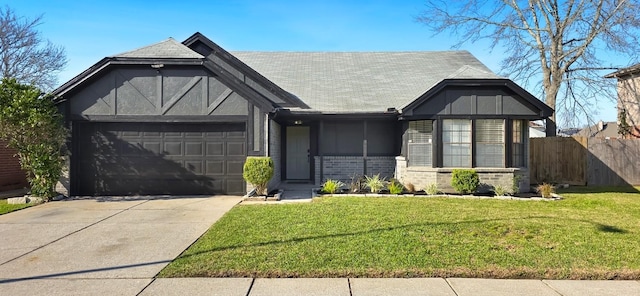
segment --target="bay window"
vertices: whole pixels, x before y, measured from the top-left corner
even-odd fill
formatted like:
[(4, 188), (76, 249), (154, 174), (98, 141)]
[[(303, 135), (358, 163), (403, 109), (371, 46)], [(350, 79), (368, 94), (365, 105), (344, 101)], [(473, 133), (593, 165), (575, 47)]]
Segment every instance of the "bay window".
[[(425, 120), (409, 121), (406, 133), (408, 166), (455, 168), (480, 167), (490, 168), (527, 167), (525, 150), (527, 146), (528, 135), (527, 130), (527, 120), (503, 119), (442, 119), (437, 122), (433, 120)], [(436, 131), (442, 132), (439, 136)], [(438, 129), (433, 128), (439, 125)]]

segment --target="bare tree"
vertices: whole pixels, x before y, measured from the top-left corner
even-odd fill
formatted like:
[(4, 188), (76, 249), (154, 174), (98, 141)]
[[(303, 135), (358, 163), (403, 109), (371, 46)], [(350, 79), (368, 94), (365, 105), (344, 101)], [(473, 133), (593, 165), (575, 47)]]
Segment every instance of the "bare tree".
[[(639, 35), (640, 23), (640, 0), (568, 0), (564, 1), (550, 0), (474, 0), (464, 1), (428, 0), (426, 10), (417, 18), (437, 34), (447, 32), (458, 37), (460, 41), (456, 46), (484, 39), (491, 41), (491, 49), (498, 47), (506, 53), (501, 63), (501, 72), (527, 87), (540, 89), (537, 93), (545, 98), (545, 102), (556, 111), (547, 123), (547, 135), (554, 136), (556, 132), (556, 113), (566, 122), (571, 123), (582, 117), (593, 121), (591, 115), (597, 105), (598, 99), (615, 97), (611, 83), (603, 79), (604, 71), (616, 70), (626, 65), (640, 53)], [(602, 61), (616, 56), (616, 65)]]
[(67, 61), (65, 52), (62, 47), (53, 45), (50, 41), (42, 39), (40, 32), (35, 28), (42, 23), (42, 15), (32, 19), (16, 16), (15, 12), (7, 6), (0, 8), (0, 78), (13, 78), (22, 83), (34, 85), (44, 90), (51, 90), (57, 83), (57, 73), (65, 67)]

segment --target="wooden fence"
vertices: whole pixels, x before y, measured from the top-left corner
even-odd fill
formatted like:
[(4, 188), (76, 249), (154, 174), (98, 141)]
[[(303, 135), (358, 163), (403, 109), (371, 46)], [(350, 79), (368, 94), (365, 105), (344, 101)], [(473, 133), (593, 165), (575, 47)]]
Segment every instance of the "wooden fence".
[(545, 182), (564, 183), (575, 185), (617, 186), (634, 185), (640, 185), (640, 139), (609, 139), (574, 137), (556, 137), (552, 138), (532, 138), (530, 142), (530, 176), (532, 184)]

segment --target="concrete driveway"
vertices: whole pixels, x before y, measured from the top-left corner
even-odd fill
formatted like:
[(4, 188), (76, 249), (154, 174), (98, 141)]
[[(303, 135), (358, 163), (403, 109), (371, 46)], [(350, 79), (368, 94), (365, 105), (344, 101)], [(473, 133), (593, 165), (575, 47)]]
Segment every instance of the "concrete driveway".
[(149, 284), (157, 273), (202, 235), (220, 217), (240, 201), (242, 197), (228, 196), (209, 197), (127, 197), (77, 198), (49, 203), (0, 216), (0, 295), (43, 294), (86, 294), (135, 295)]

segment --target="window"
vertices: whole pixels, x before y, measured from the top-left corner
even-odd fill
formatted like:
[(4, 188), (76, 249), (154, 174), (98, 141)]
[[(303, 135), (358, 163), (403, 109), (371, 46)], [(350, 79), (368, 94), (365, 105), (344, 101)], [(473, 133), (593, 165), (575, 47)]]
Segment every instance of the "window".
[(409, 166), (425, 166), (432, 167), (432, 139), (433, 125), (431, 120), (421, 120), (419, 121), (413, 121), (409, 122), (409, 127), (407, 131), (408, 151)]
[(475, 154), (475, 163), (477, 167), (504, 167), (504, 142), (504, 120), (500, 119), (484, 119), (475, 121), (475, 141), (476, 145)]
[(514, 120), (512, 127), (512, 167), (526, 167), (525, 160), (525, 143), (526, 139), (525, 134), (525, 120)]
[(459, 119), (448, 119), (443, 121), (443, 131), (442, 135), (443, 143), (443, 167), (471, 167), (471, 120)]
[(321, 141), (322, 149), (325, 155), (348, 156), (359, 156), (363, 155), (364, 127), (364, 123), (361, 121), (329, 121), (324, 123), (324, 129)]
[[(442, 129), (440, 146), (434, 144), (432, 140), (434, 122), (430, 120), (411, 121), (406, 132), (408, 165), (412, 166), (445, 167), (459, 167), (463, 168), (476, 167), (496, 168), (513, 167), (527, 167), (526, 151), (528, 138), (527, 120), (487, 119), (443, 119), (440, 124)], [(432, 159), (432, 155), (436, 154), (434, 149), (438, 149), (437, 155), (441, 155), (441, 159)]]

